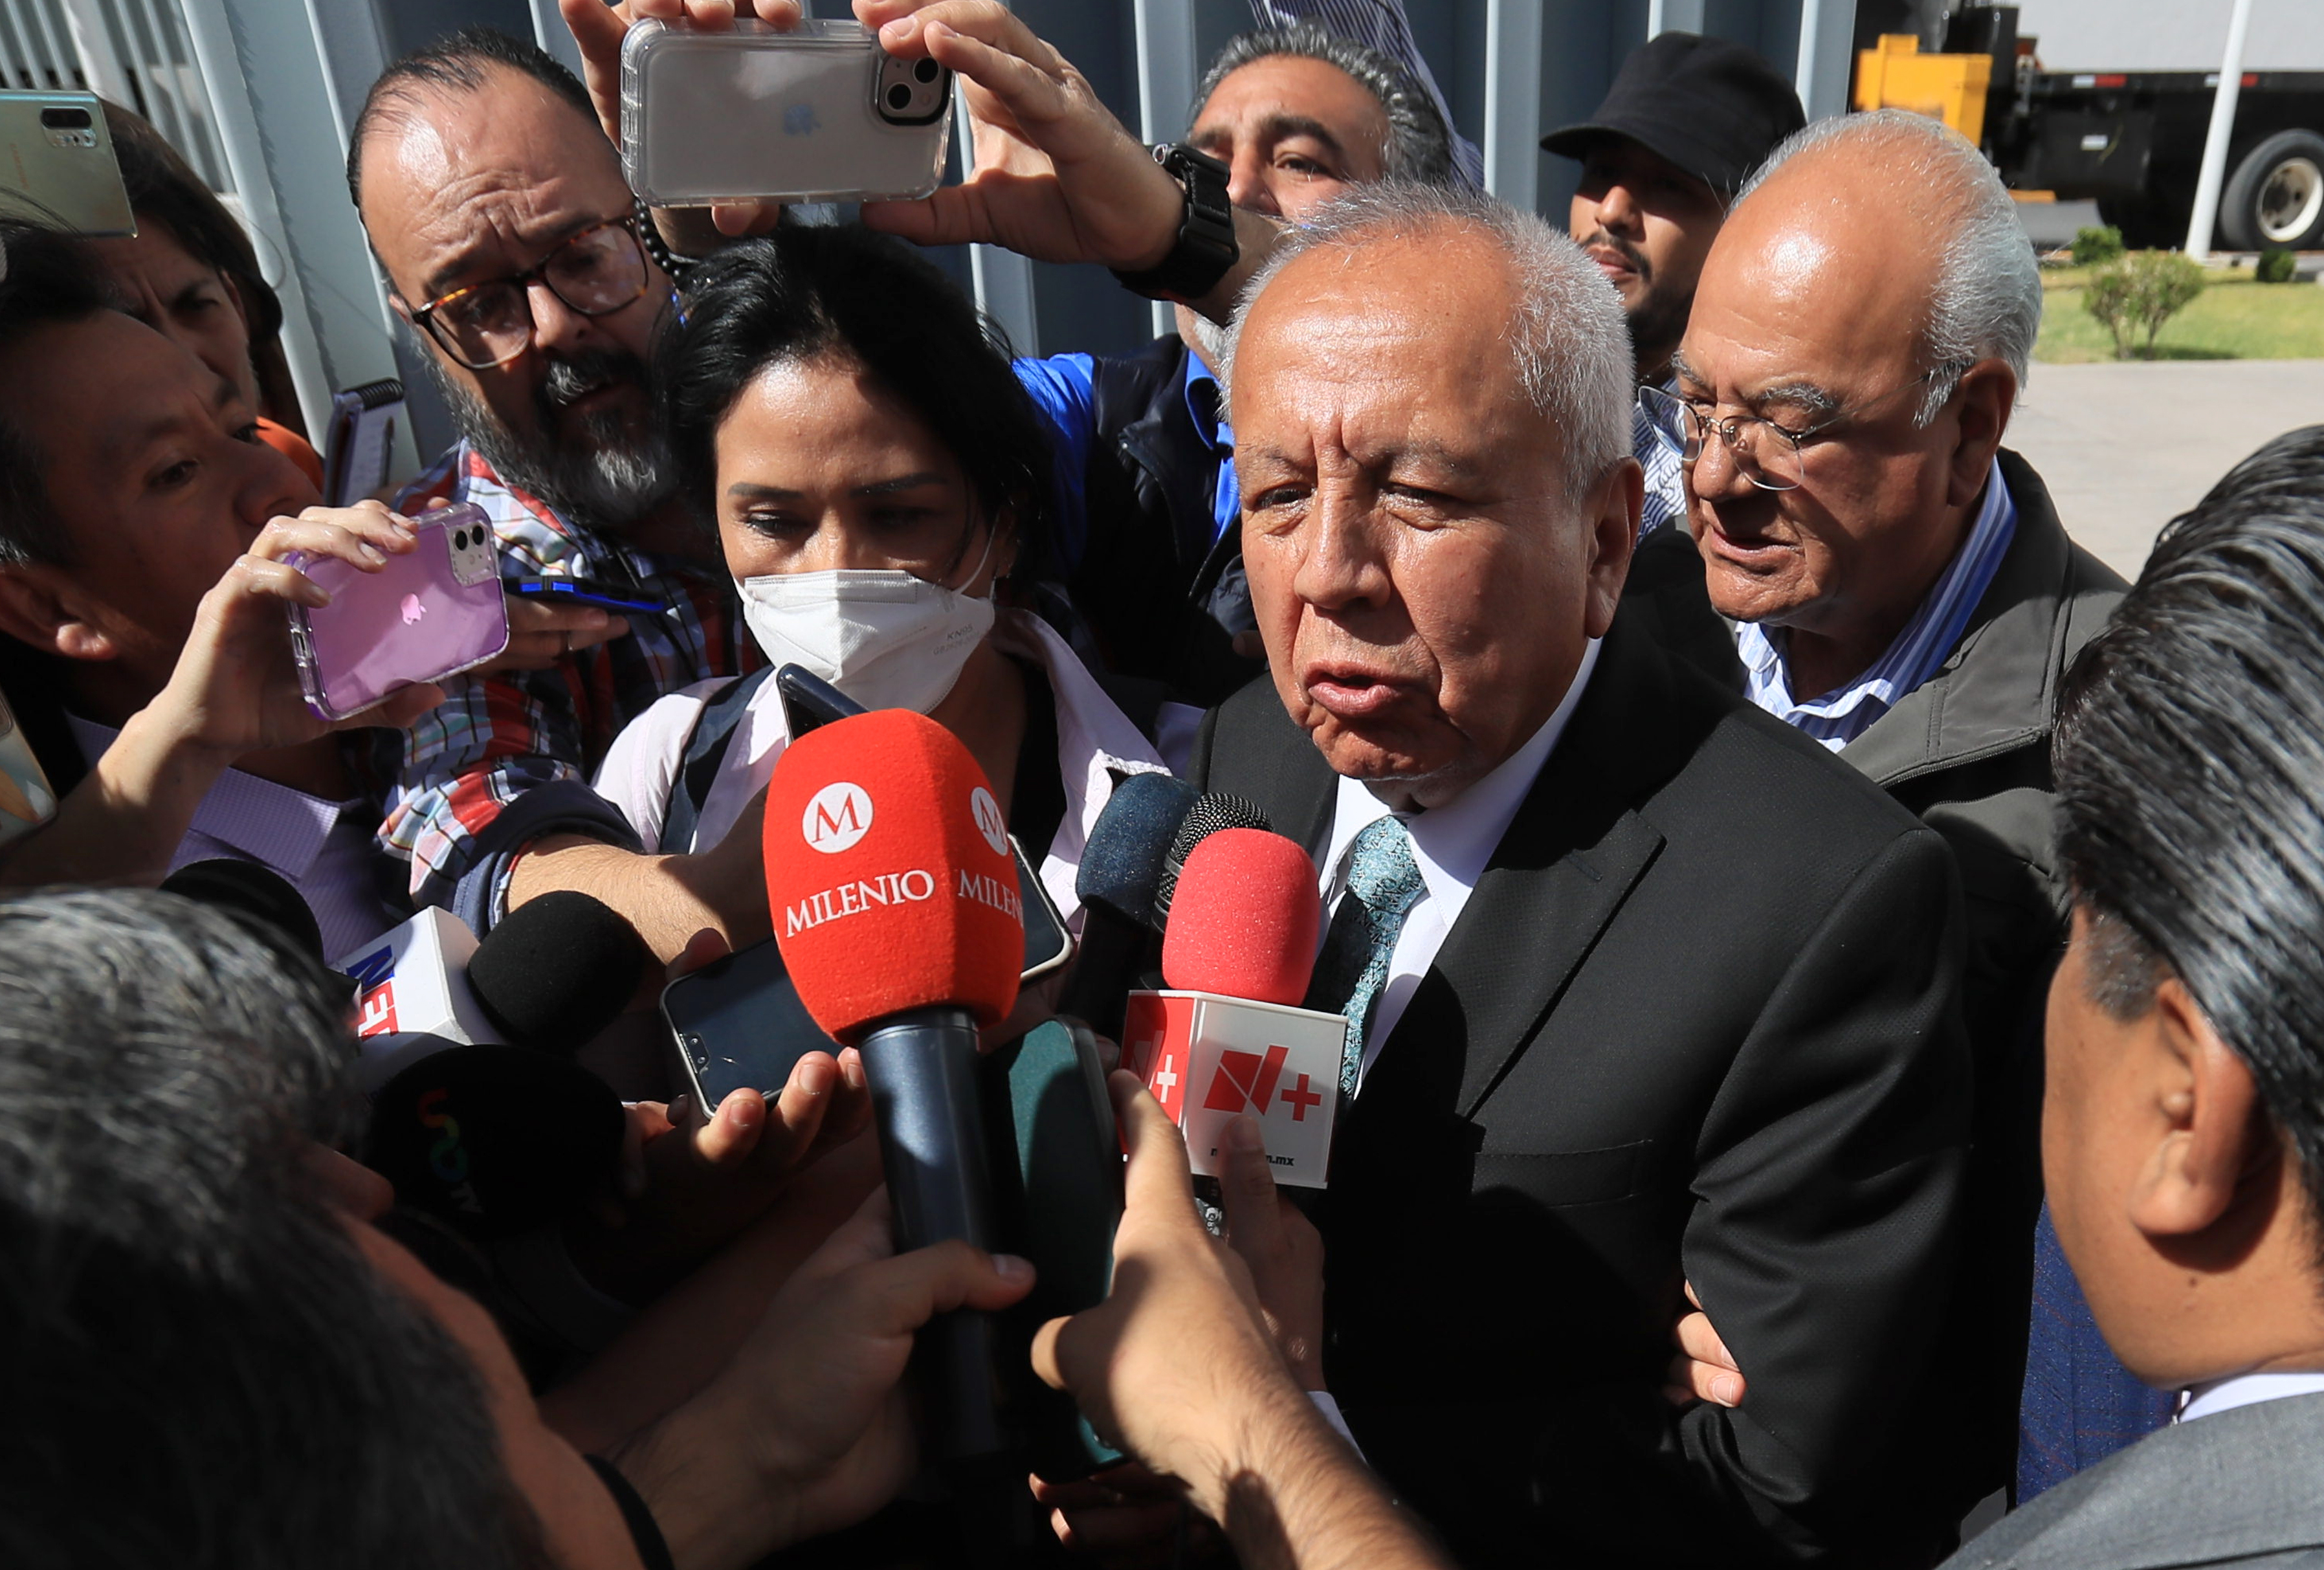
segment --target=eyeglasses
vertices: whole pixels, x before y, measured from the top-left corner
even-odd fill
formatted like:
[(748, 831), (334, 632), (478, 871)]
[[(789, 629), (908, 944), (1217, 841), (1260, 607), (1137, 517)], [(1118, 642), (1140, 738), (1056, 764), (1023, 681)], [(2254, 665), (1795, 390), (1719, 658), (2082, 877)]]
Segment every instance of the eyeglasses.
[(1957, 376), (1976, 362), (1969, 360), (1949, 361), (1848, 412), (1833, 416), (1804, 430), (1794, 431), (1763, 418), (1744, 415), (1720, 420), (1694, 404), (1656, 387), (1641, 386), (1637, 403), (1658, 438), (1679, 455), (1683, 466), (1695, 465), (1712, 434), (1724, 443), (1740, 471), (1758, 488), (1773, 491), (1794, 490), (1803, 483), (1803, 448), (1813, 441), (1827, 439), (1841, 426), (1858, 420), (1897, 397), (1944, 376)]
[(471, 370), (489, 369), (512, 361), (532, 346), (535, 327), (529, 287), (539, 281), (569, 309), (586, 318), (603, 317), (628, 306), (646, 292), (650, 278), (634, 216), (625, 215), (595, 224), (564, 238), (533, 268), (449, 292), (411, 310), (411, 319), (453, 359)]

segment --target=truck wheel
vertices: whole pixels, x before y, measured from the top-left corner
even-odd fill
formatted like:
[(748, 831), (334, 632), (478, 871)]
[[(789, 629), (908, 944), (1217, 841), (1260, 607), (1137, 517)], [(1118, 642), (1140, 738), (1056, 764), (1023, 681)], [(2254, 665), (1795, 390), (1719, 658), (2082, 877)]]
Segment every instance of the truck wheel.
[(2241, 161), (2225, 188), (2218, 217), (2220, 233), (2227, 246), (2237, 251), (2258, 251), (2268, 248), (2310, 249), (2324, 241), (2324, 137), (2311, 131), (2295, 129), (2276, 134), (2257, 144)]

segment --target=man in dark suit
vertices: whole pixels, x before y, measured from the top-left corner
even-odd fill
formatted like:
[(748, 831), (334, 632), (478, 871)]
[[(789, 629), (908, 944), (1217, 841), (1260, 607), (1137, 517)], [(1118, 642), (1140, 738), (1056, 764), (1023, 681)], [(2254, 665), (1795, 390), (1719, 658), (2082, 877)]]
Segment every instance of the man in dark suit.
[[(1621, 1563), (1768, 1562), (1864, 1550), (1933, 1559), (1961, 1503), (1945, 1456), (1919, 1454), (1899, 1413), (1917, 1394), (1947, 1317), (1969, 1132), (1970, 1078), (1957, 1013), (1960, 902), (1942, 840), (1820, 747), (1674, 662), (1615, 614), (1637, 524), (1641, 480), (1628, 441), (1628, 347), (1618, 305), (1571, 241), (1480, 198), (1385, 187), (1315, 217), (1257, 283), (1228, 361), (1251, 584), (1272, 673), (1211, 716), (1194, 762), (1201, 784), (1249, 796), (1315, 853), (1333, 920), (1310, 1003), (1350, 1014), (1349, 1091), (1323, 1211), (1330, 1310), (1307, 1382), (1327, 1380), (1365, 1454), (1471, 1566), (1535, 1561), (1553, 1543)], [(1684, 1277), (1756, 1366), (1749, 1408), (1667, 1408), (1656, 1386)], [(1307, 1308), (1275, 1304), (1296, 1344)]]
[(2324, 1191), (2324, 426), (2283, 436), (2239, 466), (2160, 540), (2138, 583), (2069, 678), (2056, 748), (2060, 855), (2074, 891), (2073, 940), (2049, 993), (2043, 1160), (2055, 1229), (2107, 1343), (2145, 1384), (2186, 1393), (2172, 1426), (2052, 1489), (1962, 1550), (1959, 1566), (2148, 1567), (2324, 1559), (2316, 1458), (2324, 1448), (2324, 1313), (2316, 1244)]

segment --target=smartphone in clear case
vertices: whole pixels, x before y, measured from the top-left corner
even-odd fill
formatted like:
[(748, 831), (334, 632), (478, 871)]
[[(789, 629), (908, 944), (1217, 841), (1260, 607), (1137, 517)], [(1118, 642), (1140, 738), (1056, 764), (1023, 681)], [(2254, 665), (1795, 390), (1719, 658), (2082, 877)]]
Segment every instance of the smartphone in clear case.
[(888, 56), (872, 32), (852, 21), (808, 20), (786, 32), (746, 17), (731, 31), (709, 32), (647, 20), (630, 29), (622, 48), (622, 153), (630, 185), (650, 206), (678, 208), (746, 199), (796, 203), (917, 199), (932, 193), (942, 180), (950, 133), (951, 73), (930, 60), (905, 60)]
[(508, 622), (491, 523), (481, 507), (466, 503), (417, 516), (418, 545), (411, 552), (389, 557), (385, 568), (374, 574), (338, 559), (295, 554), (288, 559), (334, 597), (322, 608), (290, 605), (290, 636), (307, 703), (323, 719), (337, 722), (370, 707), (397, 689), (456, 675), (499, 655), (508, 642)]

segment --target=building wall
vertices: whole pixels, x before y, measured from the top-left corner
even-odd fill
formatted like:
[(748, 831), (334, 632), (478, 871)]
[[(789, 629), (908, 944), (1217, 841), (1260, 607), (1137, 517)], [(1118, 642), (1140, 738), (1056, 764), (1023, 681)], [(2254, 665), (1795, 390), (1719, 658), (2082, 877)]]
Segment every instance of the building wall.
[[(2046, 68), (2061, 70), (2216, 69), (2223, 51), (2233, 0), (2021, 0), (2020, 33), (2037, 36), (2039, 58)], [(2324, 5), (2316, 0), (2254, 0), (2245, 57), (2246, 69), (2324, 69)]]

